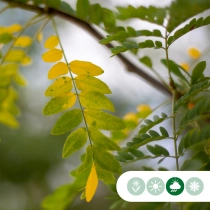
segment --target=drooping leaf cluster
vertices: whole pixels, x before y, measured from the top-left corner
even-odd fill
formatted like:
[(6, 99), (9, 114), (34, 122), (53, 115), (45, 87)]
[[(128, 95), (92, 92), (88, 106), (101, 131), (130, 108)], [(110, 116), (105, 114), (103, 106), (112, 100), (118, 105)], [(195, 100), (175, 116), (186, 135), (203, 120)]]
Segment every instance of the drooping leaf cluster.
[[(70, 64), (60, 61), (65, 54), (62, 49), (57, 48), (57, 46), (60, 42), (58, 36), (50, 36), (45, 43), (45, 47), (49, 50), (43, 54), (42, 57), (45, 62), (58, 62), (48, 71), (48, 79), (56, 79), (45, 92), (45, 96), (52, 97), (43, 110), (43, 115), (52, 115), (67, 110), (65, 113), (63, 113), (57, 121), (51, 132), (52, 135), (61, 135), (67, 132), (71, 131), (70, 135), (67, 138), (63, 148), (63, 158), (67, 158), (75, 152), (81, 149), (86, 143), (89, 138), (89, 145), (86, 149), (85, 157), (82, 163), (76, 171), (77, 176), (87, 170), (91, 170), (87, 180), (84, 196), (88, 202), (92, 199), (97, 187), (98, 179), (100, 179), (106, 183), (114, 183), (114, 173), (121, 173), (121, 166), (111, 153), (107, 152), (108, 151), (120, 150), (119, 146), (100, 131), (101, 130), (120, 130), (125, 127), (122, 120), (102, 110), (114, 111), (114, 107), (112, 103), (104, 94), (111, 94), (111, 91), (107, 85), (95, 76), (101, 75), (104, 71), (96, 65), (89, 62), (76, 60), (69, 63)], [(77, 100), (79, 104), (79, 108), (68, 109), (73, 108)], [(83, 121), (84, 127), (78, 127)], [(78, 75), (74, 77), (73, 75)]]

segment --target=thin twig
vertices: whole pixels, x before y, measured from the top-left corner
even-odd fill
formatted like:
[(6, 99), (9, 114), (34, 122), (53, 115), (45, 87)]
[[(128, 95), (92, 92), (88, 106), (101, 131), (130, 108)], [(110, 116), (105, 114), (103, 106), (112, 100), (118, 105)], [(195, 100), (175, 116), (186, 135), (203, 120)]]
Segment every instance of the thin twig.
[[(55, 15), (61, 18), (71, 22), (79, 26), (85, 30), (86, 31), (90, 33), (96, 38), (99, 40), (103, 39), (104, 37), (95, 29), (88, 23), (84, 21), (79, 19), (73, 15), (67, 14), (58, 10), (50, 8), (48, 8), (47, 12), (45, 9), (34, 5), (30, 5), (15, 1), (16, 0), (2, 0), (0, 1), (10, 3), (10, 6), (17, 7), (27, 10), (40, 13), (43, 14), (48, 14)], [(120, 54), (119, 54), (117, 55), (116, 55), (123, 63), (126, 67), (129, 72), (132, 72), (138, 75), (149, 83), (154, 87), (166, 94), (171, 96), (171, 91), (160, 82), (149, 75), (142, 69), (138, 67), (129, 61), (124, 55)], [(105, 45), (109, 48), (115, 47), (111, 44), (110, 44)]]

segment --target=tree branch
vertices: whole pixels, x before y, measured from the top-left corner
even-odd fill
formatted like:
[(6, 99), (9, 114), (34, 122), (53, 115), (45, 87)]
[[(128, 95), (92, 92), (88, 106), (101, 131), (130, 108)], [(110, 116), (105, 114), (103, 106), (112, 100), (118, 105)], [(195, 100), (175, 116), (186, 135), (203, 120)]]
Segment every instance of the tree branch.
[[(8, 3), (11, 7), (17, 7), (42, 14), (50, 15), (54, 15), (71, 22), (79, 26), (90, 33), (96, 38), (99, 40), (103, 39), (104, 37), (97, 31), (88, 23), (84, 21), (79, 19), (73, 15), (67, 14), (58, 10), (50, 8), (48, 8), (47, 12), (45, 9), (34, 5), (31, 5), (15, 1), (16, 0), (2, 0), (0, 1)], [(124, 55), (120, 54), (119, 54), (117, 55), (116, 55), (123, 63), (126, 67), (129, 72), (132, 72), (138, 75), (153, 86), (154, 87), (166, 94), (171, 96), (171, 92), (161, 83), (149, 75), (143, 70), (139, 68), (129, 61)], [(109, 48), (115, 47), (111, 44), (110, 44), (105, 45)]]

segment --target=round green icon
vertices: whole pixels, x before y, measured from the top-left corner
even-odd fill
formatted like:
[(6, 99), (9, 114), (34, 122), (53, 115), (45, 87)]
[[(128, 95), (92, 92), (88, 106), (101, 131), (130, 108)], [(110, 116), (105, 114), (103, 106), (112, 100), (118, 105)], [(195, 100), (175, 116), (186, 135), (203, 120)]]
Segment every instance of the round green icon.
[(203, 184), (202, 180), (196, 177), (193, 177), (189, 179), (186, 183), (185, 188), (186, 186), (186, 191), (191, 195), (198, 195), (202, 192), (204, 188), (204, 184)]
[(144, 181), (140, 178), (139, 177), (135, 177), (131, 179), (130, 179), (127, 184), (127, 188), (130, 194), (135, 195), (139, 195), (143, 193), (145, 189), (145, 185)]
[(153, 177), (155, 178), (151, 178), (147, 183), (147, 191), (152, 195), (159, 195), (164, 191), (165, 185), (162, 179), (161, 179), (157, 177)]
[(173, 177), (169, 179), (166, 184), (166, 188), (169, 194), (174, 195), (172, 196), (176, 196), (182, 193), (184, 189), (184, 183), (180, 178), (176, 177)]

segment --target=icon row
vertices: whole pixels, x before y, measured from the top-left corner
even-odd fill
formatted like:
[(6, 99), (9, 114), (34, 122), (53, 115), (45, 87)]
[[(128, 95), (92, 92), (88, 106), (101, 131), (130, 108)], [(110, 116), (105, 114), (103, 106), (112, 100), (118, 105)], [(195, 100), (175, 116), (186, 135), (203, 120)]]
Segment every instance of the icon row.
[(166, 184), (166, 186), (164, 182), (161, 178), (155, 177), (151, 178), (147, 183), (145, 186), (145, 182), (140, 178), (138, 177), (134, 177), (128, 181), (127, 186), (128, 192), (133, 195), (138, 195), (142, 194), (145, 190), (146, 189), (150, 194), (155, 196), (159, 195), (163, 193), (165, 189), (170, 194), (174, 196), (180, 195), (184, 190), (184, 187), (188, 193), (195, 196), (200, 194), (203, 191), (204, 187), (202, 180), (196, 177), (193, 177), (187, 180), (187, 181), (184, 185), (184, 183), (181, 179), (177, 177), (173, 177), (167, 180)]

